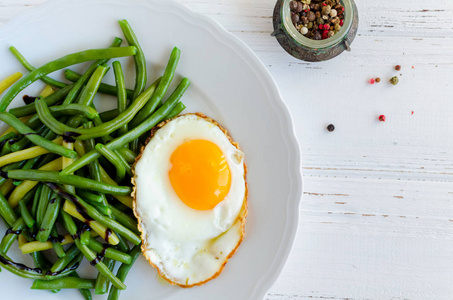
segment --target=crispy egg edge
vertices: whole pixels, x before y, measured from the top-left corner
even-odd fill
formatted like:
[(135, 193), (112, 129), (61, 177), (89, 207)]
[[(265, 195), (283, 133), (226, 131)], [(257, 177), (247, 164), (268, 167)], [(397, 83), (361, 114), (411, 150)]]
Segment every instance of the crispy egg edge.
[(241, 221), (241, 236), (236, 246), (225, 259), (218, 271), (213, 276), (206, 280), (190, 285), (186, 285), (175, 282), (173, 278), (167, 278), (155, 264), (151, 262), (151, 260), (145, 253), (148, 248), (144, 231), (141, 225), (141, 220), (136, 209), (136, 201), (135, 166), (140, 159), (146, 146), (158, 130), (176, 118), (187, 115), (195, 115), (217, 126), (225, 135), (233, 146), (242, 151), (240, 148), (238, 143), (234, 141), (228, 134), (227, 130), (220, 125), (214, 120), (201, 113), (186, 113), (188, 114), (179, 115), (173, 118), (161, 122), (151, 129), (150, 137), (146, 140), (145, 144), (141, 149), (132, 167), (133, 177), (132, 175), (131, 181), (133, 185), (133, 190), (131, 194), (133, 201), (133, 212), (138, 221), (138, 228), (141, 233), (142, 246), (141, 247), (142, 253), (146, 259), (157, 271), (160, 276), (172, 285), (177, 285), (184, 288), (189, 288), (202, 285), (219, 276), (224, 269), (227, 262), (237, 251), (244, 238), (246, 219), (248, 212), (247, 204), (248, 194), (248, 187), (246, 175), (247, 175), (247, 167), (244, 161), (244, 171), (245, 193), (242, 207), (237, 218)]

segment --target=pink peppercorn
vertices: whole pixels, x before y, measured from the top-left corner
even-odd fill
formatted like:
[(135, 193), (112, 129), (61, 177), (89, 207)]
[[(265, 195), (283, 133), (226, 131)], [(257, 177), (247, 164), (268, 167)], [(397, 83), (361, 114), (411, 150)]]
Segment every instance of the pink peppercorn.
[(374, 84), (375, 83), (375, 79), (373, 78), (372, 77), (369, 81), (370, 84)]
[(378, 117), (379, 121), (384, 122), (385, 122), (386, 119), (385, 115), (381, 115)]
[(342, 26), (344, 25), (344, 19), (341, 19), (339, 25)]
[(330, 25), (329, 24), (325, 24), (324, 26), (324, 30), (329, 30), (330, 29)]
[(324, 31), (323, 32), (322, 37), (323, 39), (327, 39), (328, 38), (328, 34), (329, 32), (330, 31), (326, 30)]
[(318, 26), (320, 30), (323, 30), (324, 26), (322, 24), (318, 24), (320, 25)]
[(326, 6), (328, 5), (324, 2), (323, 1), (322, 6)]

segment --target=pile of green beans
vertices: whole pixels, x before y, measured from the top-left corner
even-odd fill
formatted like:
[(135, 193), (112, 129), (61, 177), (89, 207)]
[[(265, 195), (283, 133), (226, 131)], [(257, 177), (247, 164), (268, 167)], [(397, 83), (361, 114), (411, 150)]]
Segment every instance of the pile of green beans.
[[(23, 76), (18, 72), (0, 82), (0, 120), (10, 126), (0, 137), (0, 217), (8, 229), (0, 242), (0, 267), (21, 277), (33, 279), (31, 289), (42, 289), (57, 292), (62, 289), (78, 289), (84, 299), (92, 299), (92, 290), (96, 294), (108, 294), (108, 300), (118, 299), (121, 291), (126, 288), (125, 278), (140, 253), (141, 240), (132, 208), (131, 185), (132, 166), (151, 129), (161, 121), (177, 116), (186, 108), (180, 99), (191, 83), (187, 78), (183, 78), (171, 93), (167, 93), (174, 78), (181, 51), (175, 47), (169, 54), (169, 60), (164, 73), (150, 84), (144, 52), (136, 35), (126, 20), (120, 20), (119, 24), (128, 45), (122, 47), (123, 39), (116, 37), (107, 49), (91, 49), (66, 55), (35, 68), (14, 46), (10, 48), (11, 53), (29, 73)], [(115, 85), (105, 84), (102, 79), (110, 71), (109, 60), (129, 56), (135, 65), (135, 83), (133, 89), (127, 89), (121, 64), (118, 60), (111, 63), (115, 79)], [(46, 90), (24, 106), (8, 109), (9, 104), (28, 86), (39, 80), (46, 84)], [(105, 112), (98, 112), (94, 100), (98, 94), (114, 95), (118, 108)], [(8, 255), (9, 248), (16, 242), (24, 254), (31, 255), (35, 266), (26, 266), (11, 259)], [(80, 278), (76, 270), (85, 257), (97, 271), (98, 275), (91, 278)], [(87, 61), (92, 62), (82, 74), (64, 68)], [(57, 80), (46, 75), (59, 70), (64, 71), (67, 82)], [(111, 101), (112, 96), (101, 98), (100, 101)], [(115, 266), (119, 270), (114, 274)]]

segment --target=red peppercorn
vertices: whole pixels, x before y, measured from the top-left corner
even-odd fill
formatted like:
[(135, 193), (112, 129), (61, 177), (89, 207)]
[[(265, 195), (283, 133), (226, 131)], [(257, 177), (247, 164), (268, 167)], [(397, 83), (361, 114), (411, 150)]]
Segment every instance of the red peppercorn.
[(328, 38), (328, 34), (329, 32), (330, 31), (326, 30), (324, 31), (323, 32), (322, 37), (323, 39), (327, 39)]
[(326, 6), (328, 5), (324, 2), (323, 1), (322, 6)]
[(341, 19), (339, 25), (342, 26), (344, 25), (344, 19)]
[(414, 113), (414, 111), (412, 111), (411, 114), (412, 116)]
[(343, 13), (345, 10), (345, 8), (344, 7), (341, 8), (342, 10)]
[(374, 84), (375, 83), (375, 79), (373, 78), (372, 77), (369, 81), (370, 84)]
[(385, 115), (381, 115), (378, 117), (379, 121), (384, 122), (385, 122), (386, 119)]
[(324, 30), (329, 30), (330, 29), (330, 25), (329, 24), (325, 24), (324, 26)]
[(323, 25), (321, 24), (320, 23), (318, 27), (321, 31), (323, 29)]

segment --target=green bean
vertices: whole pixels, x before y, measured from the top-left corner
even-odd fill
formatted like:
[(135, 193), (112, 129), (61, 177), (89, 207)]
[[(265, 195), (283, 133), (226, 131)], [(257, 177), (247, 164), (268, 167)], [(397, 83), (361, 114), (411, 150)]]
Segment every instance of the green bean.
[(116, 150), (118, 154), (122, 156), (126, 161), (129, 165), (130, 164), (134, 163), (137, 156), (137, 154), (128, 148), (123, 147)]
[(92, 60), (101, 59), (105, 59), (117, 57), (121, 57), (134, 55), (137, 53), (137, 49), (133, 46), (127, 47), (117, 47), (102, 49), (92, 49), (67, 55), (63, 57), (45, 64), (26, 75), (16, 82), (4, 95), (0, 101), (0, 113), (6, 110), (12, 100), (24, 89), (35, 81), (50, 73), (72, 65)]
[[(116, 180), (117, 182), (121, 182), (124, 178), (126, 173), (126, 169), (124, 165), (125, 164), (122, 164), (120, 160), (121, 160), (120, 156), (115, 153), (114, 151), (110, 150), (105, 146), (102, 144), (96, 144), (95, 149), (100, 153), (111, 163), (115, 166), (116, 170)], [(130, 167), (128, 165), (129, 169), (130, 171)]]
[(0, 137), (0, 143), (2, 143), (4, 141), (13, 139), (14, 140), (18, 140), (16, 139), (20, 136), (16, 133), (14, 132), (10, 132), (6, 134), (5, 135)]
[(62, 270), (74, 259), (80, 254), (80, 251), (74, 243), (66, 252), (66, 256), (64, 257), (59, 258), (53, 265), (50, 269), (50, 272), (54, 273)]
[(104, 205), (100, 203), (90, 203), (90, 205), (91, 205), (95, 208), (101, 213), (104, 215), (109, 216), (111, 216), (112, 211), (111, 210), (109, 206)]
[(18, 204), (19, 204), (20, 212), (23, 219), (25, 223), (29, 228), (33, 228), (35, 221), (31, 215), (24, 201), (22, 200), (20, 200)]
[(49, 203), (47, 206), (46, 212), (43, 219), (38, 233), (36, 237), (36, 240), (43, 242), (47, 241), (48, 238), (57, 218), (59, 211), (61, 203), (61, 198), (59, 197), (55, 197), (49, 201)]
[[(110, 258), (120, 262), (128, 264), (131, 262), (131, 258), (129, 254), (121, 252), (122, 251), (117, 250), (114, 248), (108, 247), (108, 245), (104, 245), (95, 239), (94, 238), (90, 238), (88, 246), (89, 248), (98, 253), (106, 252), (105, 253), (104, 255), (106, 258)], [(107, 248), (104, 247), (107, 246)]]
[[(63, 247), (60, 243), (61, 242), (56, 242), (52, 241), (52, 245), (56, 255), (60, 258), (66, 256), (66, 254)], [(50, 234), (52, 238), (58, 238), (59, 236), (59, 235), (55, 225), (52, 229)]]
[(48, 203), (50, 199), (52, 192), (52, 191), (48, 186), (44, 185), (43, 185), (40, 191), (40, 195), (36, 213), (36, 222), (38, 227), (40, 227), (43, 219), (44, 219), (45, 213), (47, 209)]
[(116, 221), (117, 221), (124, 226), (137, 234), (139, 234), (139, 232), (137, 228), (137, 222), (135, 218), (133, 218), (124, 212), (120, 210), (112, 205), (109, 206), (112, 212), (112, 214)]
[(33, 143), (38, 146), (42, 147), (50, 152), (58, 154), (72, 159), (77, 158), (77, 153), (74, 151), (61, 146), (54, 143), (36, 134), (36, 132), (31, 129), (10, 113), (4, 112), (0, 112), (0, 119), (9, 125), (14, 128), (20, 133), (24, 135)]
[[(14, 152), (19, 151), (21, 150), (29, 147), (31, 143), (29, 139), (25, 136), (23, 138), (11, 145), (11, 151)], [(47, 130), (46, 126), (41, 124), (41, 127), (37, 130), (37, 134), (41, 136), (43, 135), (41, 134)]]
[[(16, 58), (24, 67), (26, 69), (30, 72), (34, 71), (36, 68), (29, 63), (25, 58), (16, 48), (12, 46), (10, 49), (11, 52)], [(45, 76), (41, 78), (42, 81), (51, 86), (57, 87), (59, 88), (63, 88), (67, 85), (65, 83), (61, 82), (47, 76)]]
[[(118, 112), (121, 113), (125, 111), (127, 107), (127, 98), (125, 85), (124, 76), (121, 65), (120, 61), (116, 61), (112, 63), (112, 65), (114, 69), (115, 79), (118, 92), (117, 94), (118, 102)], [(124, 125), (118, 129), (119, 134), (121, 135), (127, 132), (128, 128), (127, 124)], [(134, 96), (134, 100), (136, 98), (135, 94)], [(134, 90), (137, 91), (137, 89)]]
[(81, 244), (79, 240), (77, 239), (76, 238), (75, 242), (77, 246), (81, 251), (90, 263), (104, 276), (116, 287), (121, 290), (126, 289), (126, 285), (117, 278), (108, 268), (105, 264), (99, 261), (95, 253), (90, 250), (87, 246)]
[[(1, 168), (2, 171), (5, 171), (13, 169), (18, 169), (22, 167), (26, 162), (26, 160), (21, 161), (12, 163), (11, 163)], [(6, 183), (7, 178), (3, 177), (0, 176), (0, 187), (5, 181)]]
[[(39, 268), (29, 268), (21, 264), (16, 263), (8, 258), (6, 255), (0, 253), (0, 266), (4, 267), (7, 270), (14, 274), (24, 278), (34, 279), (51, 280), (67, 276), (77, 267), (79, 263), (77, 262), (66, 270), (64, 270), (56, 275), (48, 275)], [(35, 252), (33, 253), (42, 254), (39, 252)]]
[(41, 192), (41, 190), (43, 186), (40, 183), (37, 187), (36, 193), (34, 194), (32, 207), (31, 212), (32, 216), (36, 218), (37, 214)]
[(0, 156), (3, 156), (12, 152), (11, 147), (11, 142), (10, 140), (5, 143), (4, 143), (3, 147), (0, 152)]
[(19, 232), (19, 235), (21, 231), (26, 228), (26, 225), (22, 217), (18, 218), (11, 228), (11, 232), (6, 234), (3, 238), (0, 244), (0, 254), (6, 254), (14, 241), (15, 241), (18, 235)]
[(169, 119), (173, 118), (180, 114), (186, 107), (182, 102), (179, 102), (167, 116), (166, 118)]
[[(100, 173), (100, 164), (98, 160), (95, 160), (89, 164), (89, 170), (91, 178), (99, 182), (103, 182), (102, 181)], [(94, 139), (89, 139), (85, 141), (84, 142), (85, 148), (88, 152), (89, 151), (93, 150), (95, 146), (95, 143)], [(100, 202), (103, 206), (107, 206), (108, 204), (107, 200), (104, 194), (100, 194), (101, 201)], [(92, 128), (92, 122), (88, 122), (84, 124), (85, 129), (86, 128)]]
[(130, 251), (130, 249), (126, 239), (125, 239), (120, 235), (118, 235), (119, 242), (118, 243), (116, 246), (118, 250), (124, 253), (126, 253)]
[(32, 258), (34, 262), (35, 268), (38, 268), (43, 270), (48, 268), (49, 264), (49, 262), (43, 254), (42, 252), (32, 252), (34, 253), (30, 253), (30, 255)]
[[(115, 150), (121, 148), (126, 144), (138, 138), (165, 118), (176, 105), (184, 92), (190, 84), (190, 81), (186, 78), (184, 78), (177, 88), (164, 104), (147, 119), (138, 126), (131, 130), (127, 133), (113, 140), (106, 145), (110, 150)], [(74, 172), (94, 160), (99, 158), (101, 155), (96, 151), (90, 151), (67, 167), (60, 173), (67, 174)]]
[[(101, 83), (99, 88), (99, 92), (102, 93), (111, 95), (116, 96), (117, 94), (117, 90), (116, 86), (108, 85), (110, 84)], [(65, 78), (73, 82), (76, 82), (82, 75), (79, 74), (69, 69), (66, 69), (64, 73), (65, 74)], [(126, 89), (127, 99), (132, 99), (134, 90)]]
[(153, 113), (157, 106), (161, 101), (167, 90), (175, 74), (176, 67), (178, 63), (180, 55), (180, 50), (176, 47), (173, 48), (170, 58), (161, 80), (156, 90), (151, 99), (143, 108), (131, 122), (129, 125), (130, 128), (133, 128), (137, 126), (141, 123)]
[(60, 173), (55, 171), (29, 170), (8, 170), (7, 173), (9, 178), (14, 179), (25, 180), (40, 181), (57, 183), (61, 184), (72, 185), (79, 188), (85, 188), (91, 190), (108, 194), (117, 195), (129, 195), (131, 192), (131, 188), (126, 186), (116, 186), (95, 181), (91, 179), (85, 178), (75, 175), (60, 175)]
[(88, 245), (89, 243), (90, 237), (91, 239), (91, 234), (89, 230), (85, 230), (84, 232), (83, 230), (81, 235), (80, 233), (80, 242), (84, 245)]
[[(85, 300), (92, 300), (92, 295), (90, 290), (88, 289), (79, 289), (80, 294), (81, 293)], [(80, 278), (76, 271), (75, 271), (68, 276), (70, 276), (78, 278)]]
[[(98, 274), (95, 285), (95, 294), (98, 295), (107, 293), (108, 289), (109, 289), (110, 283), (102, 274), (98, 273)], [(113, 271), (115, 264), (115, 260), (107, 258), (105, 258), (103, 262), (108, 267), (110, 271)]]
[[(132, 266), (140, 255), (141, 253), (141, 249), (139, 245), (133, 248), (130, 253), (132, 260), (131, 264), (124, 264), (118, 269), (117, 274), (117, 278), (124, 282)], [(112, 286), (109, 293), (108, 300), (118, 300), (121, 291), (115, 287), (113, 286)]]
[(39, 280), (35, 280), (32, 285), (31, 289), (94, 289), (95, 285), (95, 279), (86, 279), (71, 277), (65, 277), (49, 281)]
[(0, 215), (3, 219), (7, 225), (7, 226), (12, 227), (13, 225), (17, 220), (17, 216), (5, 197), (0, 193)]
[[(54, 105), (61, 101), (69, 92), (73, 87), (74, 85), (72, 84), (65, 87), (46, 97), (44, 97), (44, 99), (49, 107)], [(20, 117), (31, 115), (36, 113), (35, 103), (31, 103), (24, 106), (22, 106), (10, 109), (8, 112), (15, 116), (19, 118)]]
[(139, 111), (143, 107), (153, 94), (160, 79), (159, 79), (154, 83), (133, 102), (125, 111), (121, 113), (114, 119), (99, 126), (90, 129), (80, 128), (73, 128), (58, 121), (51, 115), (50, 111), (45, 102), (41, 99), (37, 99), (35, 102), (36, 107), (39, 117), (43, 123), (56, 133), (62, 135), (66, 133), (75, 133), (75, 138), (78, 139), (84, 140), (103, 136), (116, 130), (129, 122)]
[(92, 202), (98, 203), (102, 203), (102, 196), (95, 194), (89, 192), (83, 189), (77, 189), (77, 194), (83, 199)]
[(82, 105), (89, 106), (93, 101), (94, 97), (98, 90), (102, 79), (103, 79), (109, 68), (104, 64), (98, 66), (92, 74), (86, 85), (83, 89), (81, 93), (79, 98), (78, 103)]
[(142, 92), (145, 88), (147, 80), (146, 66), (146, 62), (143, 50), (142, 49), (135, 34), (126, 19), (118, 21), (118, 22), (129, 45), (137, 47), (137, 53), (134, 57), (136, 73), (136, 78), (135, 82), (134, 95), (133, 99), (136, 99)]
[(141, 241), (140, 237), (130, 230), (124, 226), (112, 219), (105, 216), (100, 213), (92, 206), (87, 203), (79, 197), (56, 186), (52, 184), (48, 184), (51, 188), (61, 196), (65, 198), (76, 205), (83, 208), (88, 215), (90, 217), (96, 221), (120, 234), (124, 237), (130, 241), (135, 244), (139, 244)]

